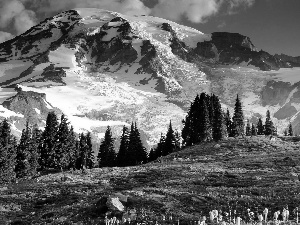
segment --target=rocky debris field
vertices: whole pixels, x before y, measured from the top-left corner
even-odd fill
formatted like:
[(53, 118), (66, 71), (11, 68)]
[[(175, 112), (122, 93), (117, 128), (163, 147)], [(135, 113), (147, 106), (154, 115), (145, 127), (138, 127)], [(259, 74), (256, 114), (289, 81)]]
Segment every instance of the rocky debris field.
[(9, 185), (0, 185), (0, 224), (105, 224), (105, 216), (134, 221), (146, 221), (155, 224), (155, 221), (161, 221), (165, 218), (185, 224), (189, 224), (203, 216), (208, 217), (211, 210), (217, 209), (226, 214), (230, 210), (243, 218), (248, 208), (255, 213), (261, 213), (266, 206), (269, 210), (270, 219), (274, 212), (282, 209), (288, 205), (291, 219), (295, 219), (295, 208), (300, 205), (300, 155), (299, 142), (287, 139), (283, 140), (277, 138), (272, 140), (264, 137), (249, 137), (238, 139), (230, 138), (229, 140), (196, 145), (174, 153), (142, 166), (121, 168), (99, 168), (83, 171), (69, 171), (62, 173), (53, 173), (42, 175), (31, 180), (25, 180)]

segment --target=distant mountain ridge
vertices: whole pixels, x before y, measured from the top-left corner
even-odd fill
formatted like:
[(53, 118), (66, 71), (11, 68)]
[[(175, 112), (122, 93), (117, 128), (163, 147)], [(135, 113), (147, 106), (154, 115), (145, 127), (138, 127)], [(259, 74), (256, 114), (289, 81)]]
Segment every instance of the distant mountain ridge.
[[(175, 128), (181, 129), (181, 122), (190, 103), (199, 92), (214, 93), (220, 97), (224, 108), (232, 109), (236, 94), (239, 93), (244, 104), (246, 117), (254, 121), (259, 117), (264, 117), (266, 110), (270, 110), (272, 116), (276, 116), (274, 123), (283, 128), (291, 120), (296, 128), (299, 124), (297, 118), (300, 107), (297, 97), (300, 78), (295, 77), (299, 60), (297, 57), (272, 55), (266, 52), (257, 50), (250, 38), (237, 33), (217, 32), (210, 34), (205, 34), (192, 28), (186, 27), (164, 19), (148, 16), (128, 16), (100, 9), (77, 9), (64, 12), (45, 20), (21, 35), (0, 45), (0, 100), (1, 106), (0, 117), (9, 117), (14, 130), (18, 133), (23, 129), (26, 119), (42, 128), (45, 123), (46, 113), (51, 110), (66, 114), (77, 132), (90, 130), (96, 139), (102, 138), (107, 125), (112, 125), (114, 134), (120, 134), (123, 125), (129, 125), (131, 121), (137, 121), (138, 125), (146, 134), (149, 144), (155, 144), (161, 132), (165, 132), (170, 118)], [(282, 113), (287, 106), (289, 109), (288, 113)]]

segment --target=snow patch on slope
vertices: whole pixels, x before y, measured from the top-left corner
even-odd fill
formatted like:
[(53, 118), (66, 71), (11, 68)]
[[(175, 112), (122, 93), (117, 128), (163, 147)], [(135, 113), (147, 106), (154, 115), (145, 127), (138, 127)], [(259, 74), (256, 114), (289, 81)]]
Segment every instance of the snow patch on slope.
[(274, 76), (272, 73), (271, 75), (272, 79), (276, 80), (277, 81), (287, 82), (293, 85), (296, 83), (298, 83), (300, 80), (300, 68), (298, 67), (294, 67), (296, 68), (283, 68), (279, 69), (279, 71), (274, 72)]

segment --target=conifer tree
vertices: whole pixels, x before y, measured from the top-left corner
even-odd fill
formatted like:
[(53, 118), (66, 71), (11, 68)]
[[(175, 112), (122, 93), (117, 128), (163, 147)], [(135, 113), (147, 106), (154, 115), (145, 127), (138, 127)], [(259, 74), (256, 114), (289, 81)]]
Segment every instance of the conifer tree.
[(273, 123), (270, 117), (270, 113), (268, 109), (266, 114), (265, 129), (265, 135), (273, 135), (274, 128)]
[(81, 133), (80, 136), (78, 146), (78, 152), (79, 152), (78, 156), (79, 156), (77, 160), (79, 161), (77, 162), (78, 166), (76, 166), (80, 169), (85, 169), (87, 166), (87, 156), (88, 152), (86, 136), (85, 137), (84, 133)]
[(174, 131), (172, 127), (172, 125), (171, 121), (170, 121), (168, 129), (166, 136), (164, 147), (162, 153), (163, 156), (165, 156), (175, 151), (176, 147), (175, 143), (176, 141)]
[(288, 136), (288, 132), (285, 128), (284, 132), (284, 136)]
[(292, 125), (293, 124), (289, 123), (288, 130), (288, 136), (294, 136), (293, 131)]
[(123, 167), (127, 165), (127, 163), (126, 161), (128, 157), (128, 151), (129, 137), (129, 133), (128, 128), (124, 125), (123, 127), (121, 139), (119, 150), (117, 156), (117, 165), (121, 167)]
[(39, 127), (35, 126), (34, 126), (32, 130), (32, 135), (30, 145), (30, 157), (29, 161), (30, 165), (30, 175), (32, 176), (36, 174), (39, 168), (40, 150), (42, 146), (42, 141), (41, 143), (42, 137), (42, 131), (37, 128)]
[(156, 159), (162, 156), (163, 154), (163, 150), (165, 147), (165, 137), (161, 132), (161, 136), (158, 144), (157, 145), (156, 149), (155, 150)]
[(252, 132), (250, 122), (251, 121), (247, 120), (246, 129), (246, 136), (251, 136), (252, 134)]
[(31, 169), (30, 168), (30, 163), (29, 161), (31, 157), (30, 151), (31, 149), (31, 128), (30, 130), (29, 125), (28, 121), (27, 121), (25, 130), (23, 129), (21, 137), (20, 142), (17, 148), (16, 161), (15, 171), (16, 173), (17, 178), (23, 178), (29, 176), (30, 174)]
[(178, 130), (175, 130), (175, 135), (174, 133), (175, 139), (175, 151), (176, 151), (180, 150), (181, 146), (180, 142), (181, 143), (180, 139), (181, 141), (181, 138)]
[(10, 125), (6, 119), (4, 119), (0, 124), (0, 184), (10, 182), (15, 179), (16, 176), (15, 171), (16, 159), (15, 161), (16, 155), (16, 150), (17, 144), (16, 139), (11, 133)]
[(191, 146), (193, 144), (192, 135), (191, 136), (192, 131), (191, 124), (191, 120), (189, 116), (187, 115), (185, 119), (185, 120), (182, 121), (183, 125), (184, 125), (182, 131), (182, 145), (185, 146)]
[(200, 96), (199, 116), (200, 118), (197, 125), (199, 129), (199, 136), (198, 140), (203, 141), (211, 141), (212, 139), (212, 127), (209, 118), (209, 112), (207, 108), (206, 98), (206, 94), (204, 93), (203, 92)]
[(54, 167), (55, 165), (54, 160), (56, 140), (56, 136), (58, 128), (59, 123), (56, 115), (53, 111), (49, 113), (47, 117), (45, 129), (42, 135), (43, 141), (43, 145), (41, 151), (41, 167), (44, 168)]
[(104, 140), (101, 143), (99, 148), (99, 152), (97, 157), (98, 161), (99, 167), (110, 167), (115, 165), (115, 155), (114, 144), (114, 140), (112, 137), (110, 126), (108, 126), (106, 131), (105, 134)]
[(86, 136), (86, 141), (87, 155), (86, 164), (86, 168), (90, 169), (93, 168), (95, 163), (94, 162), (95, 159), (94, 154), (92, 143), (91, 133), (89, 131)]
[(55, 138), (56, 141), (54, 147), (54, 154), (52, 164), (54, 168), (60, 169), (64, 169), (68, 168), (70, 163), (69, 146), (70, 145), (69, 140), (69, 126), (68, 128), (69, 123), (67, 119), (63, 113), (61, 116), (61, 121), (58, 127)]
[(257, 124), (257, 134), (259, 135), (263, 135), (264, 133), (264, 128), (263, 123), (260, 117)]
[(227, 129), (227, 133), (230, 138), (232, 135), (232, 125), (231, 116), (228, 108), (225, 115), (225, 124)]
[(237, 96), (234, 110), (234, 114), (232, 119), (233, 121), (233, 125), (232, 130), (233, 136), (243, 136), (244, 134), (244, 118), (241, 101), (240, 100), (238, 94)]
[(214, 110), (212, 123), (213, 129), (212, 133), (214, 141), (219, 141), (223, 139), (227, 136), (227, 129), (225, 124), (224, 115), (224, 114), (222, 110), (220, 102), (218, 97), (214, 95), (211, 96), (213, 97), (210, 97), (214, 99), (212, 102)]
[(68, 138), (67, 142), (68, 144), (67, 149), (68, 147), (68, 155), (69, 159), (68, 161), (69, 163), (68, 168), (71, 169), (79, 169), (81, 168), (75, 165), (78, 163), (76, 163), (79, 158), (79, 151), (78, 146), (79, 148), (79, 143), (77, 139), (76, 134), (75, 134), (73, 126), (71, 126), (69, 130)]
[(257, 136), (257, 130), (254, 124), (252, 124), (251, 131), (251, 135), (253, 136)]
[(154, 147), (153, 149), (152, 147), (149, 153), (148, 162), (151, 162), (157, 159), (155, 151)]
[[(136, 160), (135, 165), (137, 165), (142, 164), (147, 162), (147, 159), (148, 157), (146, 149), (143, 145), (141, 140), (140, 133), (137, 127), (137, 125), (135, 122), (134, 133), (135, 140), (134, 142), (135, 144), (133, 145), (134, 147), (136, 157), (135, 158)], [(129, 141), (129, 147), (130, 145), (130, 139)]]

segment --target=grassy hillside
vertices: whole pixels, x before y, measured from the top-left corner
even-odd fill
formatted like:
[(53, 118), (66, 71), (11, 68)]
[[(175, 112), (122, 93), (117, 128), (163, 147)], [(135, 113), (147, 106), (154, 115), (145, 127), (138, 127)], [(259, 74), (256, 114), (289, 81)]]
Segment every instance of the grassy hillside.
[[(294, 218), (293, 210), (300, 205), (300, 154), (299, 141), (277, 139), (272, 141), (263, 137), (252, 137), (254, 138), (231, 139), (217, 143), (209, 143), (193, 146), (159, 159), (154, 162), (137, 167), (92, 169), (84, 172), (79, 171), (44, 175), (30, 181), (20, 181), (16, 184), (0, 187), (0, 221), (24, 221), (16, 224), (42, 224), (97, 224), (104, 223), (104, 215), (99, 208), (99, 200), (104, 196), (117, 193), (121, 193), (129, 197), (126, 206), (127, 210), (136, 209), (138, 218), (145, 217), (149, 221), (161, 220), (162, 215), (173, 216), (173, 220), (180, 220), (181, 225), (192, 220), (198, 220), (201, 215), (209, 216), (209, 211), (215, 209), (222, 210), (224, 215), (231, 210), (244, 218), (248, 207), (254, 212), (262, 213), (265, 207), (269, 208), (269, 219), (271, 219), (275, 210), (282, 210), (287, 204), (290, 211), (290, 218)], [(62, 181), (63, 176), (67, 179)]]

